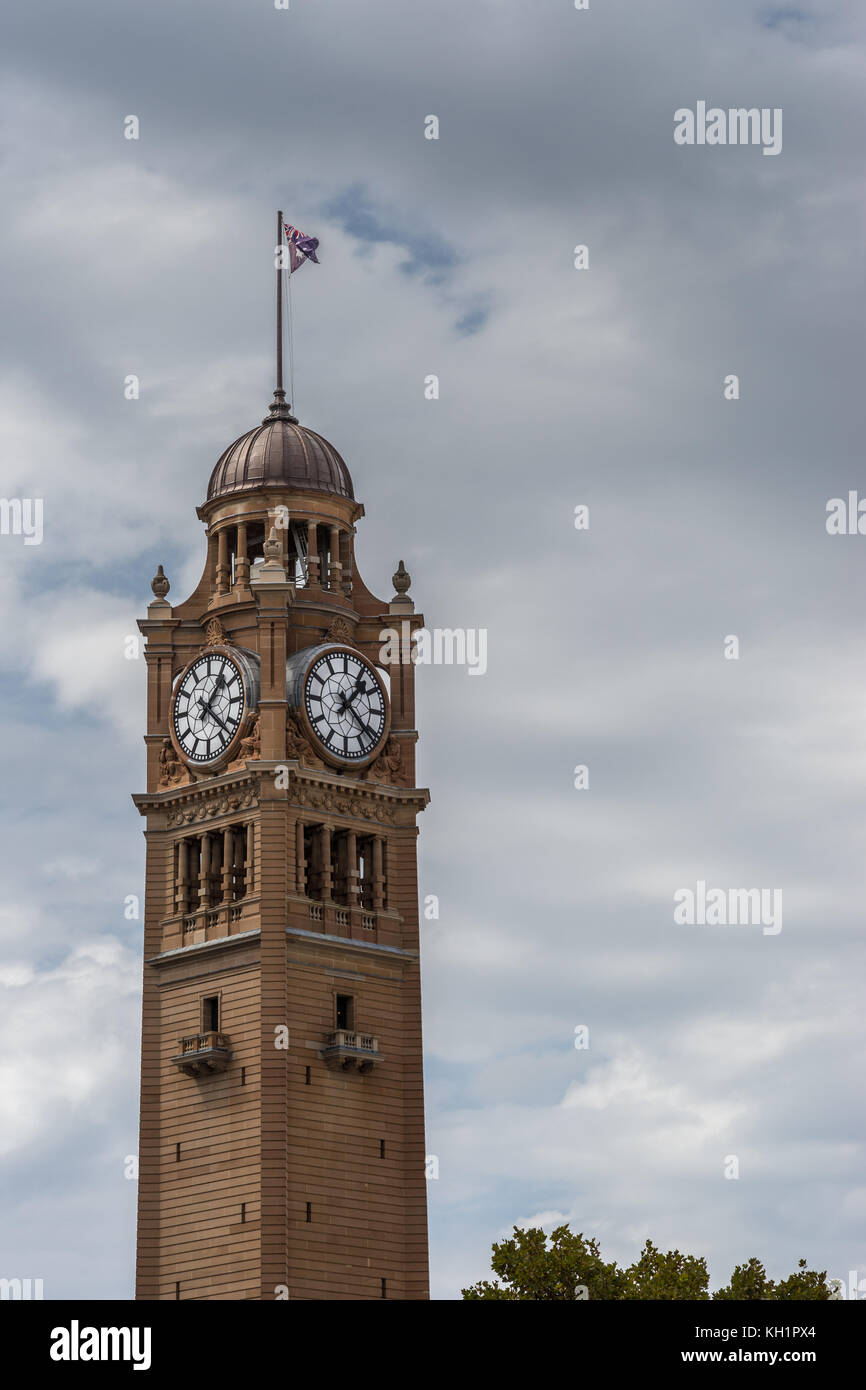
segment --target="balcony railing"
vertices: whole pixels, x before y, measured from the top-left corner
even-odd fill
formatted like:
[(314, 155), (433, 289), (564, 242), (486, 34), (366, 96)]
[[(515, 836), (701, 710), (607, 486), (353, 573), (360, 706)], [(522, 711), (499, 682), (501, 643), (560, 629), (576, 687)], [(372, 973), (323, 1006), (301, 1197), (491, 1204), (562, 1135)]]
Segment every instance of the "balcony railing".
[(355, 1067), (361, 1072), (366, 1072), (384, 1059), (379, 1050), (379, 1042), (377, 1037), (352, 1030), (338, 1029), (328, 1035), (326, 1046), (323, 1050), (322, 1056), (328, 1065), (349, 1069)]
[(188, 1075), (197, 1076), (203, 1073), (225, 1071), (232, 1056), (230, 1041), (226, 1035), (216, 1030), (182, 1037), (179, 1041), (180, 1053), (171, 1059), (177, 1067)]

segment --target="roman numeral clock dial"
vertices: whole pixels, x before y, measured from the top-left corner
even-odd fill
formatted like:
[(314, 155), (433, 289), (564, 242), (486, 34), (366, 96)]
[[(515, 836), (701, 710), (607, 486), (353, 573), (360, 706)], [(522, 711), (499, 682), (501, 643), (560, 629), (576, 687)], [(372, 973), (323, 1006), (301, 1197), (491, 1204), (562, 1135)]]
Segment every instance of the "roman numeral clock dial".
[(387, 695), (383, 684), (374, 667), (357, 652), (342, 648), (330, 648), (317, 655), (313, 653), (302, 680), (303, 710), (315, 740), (330, 760), (346, 766), (366, 762), (381, 748), (387, 732), (389, 717)]
[(179, 750), (188, 762), (198, 765), (208, 765), (222, 758), (234, 740), (248, 714), (248, 698), (242, 671), (233, 659), (222, 653), (203, 654), (187, 667), (176, 685), (172, 707), (172, 729)]

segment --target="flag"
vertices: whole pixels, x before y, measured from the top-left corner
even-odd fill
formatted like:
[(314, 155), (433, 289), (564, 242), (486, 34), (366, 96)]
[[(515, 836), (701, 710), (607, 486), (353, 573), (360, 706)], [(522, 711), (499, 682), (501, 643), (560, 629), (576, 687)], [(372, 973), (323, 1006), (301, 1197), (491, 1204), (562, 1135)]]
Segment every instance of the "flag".
[(284, 222), (285, 231), (289, 247), (289, 275), (309, 260), (319, 265), (316, 253), (319, 243), (317, 238), (307, 236), (298, 229)]

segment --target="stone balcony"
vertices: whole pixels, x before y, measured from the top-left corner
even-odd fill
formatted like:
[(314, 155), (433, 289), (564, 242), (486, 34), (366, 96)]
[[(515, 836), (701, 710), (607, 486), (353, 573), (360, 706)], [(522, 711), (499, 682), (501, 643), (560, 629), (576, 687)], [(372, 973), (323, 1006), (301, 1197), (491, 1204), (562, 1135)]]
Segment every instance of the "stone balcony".
[(232, 1056), (230, 1042), (226, 1034), (212, 1031), (185, 1036), (179, 1040), (180, 1053), (172, 1058), (173, 1063), (186, 1074), (192, 1076), (225, 1071)]
[(356, 1068), (361, 1073), (369, 1072), (378, 1063), (385, 1059), (380, 1052), (378, 1039), (374, 1036), (351, 1030), (340, 1029), (329, 1034), (322, 1056), (328, 1066), (345, 1070)]

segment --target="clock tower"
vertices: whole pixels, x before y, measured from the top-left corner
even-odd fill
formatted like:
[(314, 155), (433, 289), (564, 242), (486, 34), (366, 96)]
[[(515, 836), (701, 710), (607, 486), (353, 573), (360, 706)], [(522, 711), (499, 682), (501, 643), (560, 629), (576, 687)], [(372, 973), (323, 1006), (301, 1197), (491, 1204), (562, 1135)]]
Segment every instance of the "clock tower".
[(147, 664), (147, 791), (133, 798), (145, 821), (146, 850), (137, 1299), (422, 1300), (428, 1297), (416, 825), (429, 793), (415, 786), (414, 666), (386, 632), (420, 627), (401, 560), (389, 602), (368, 591), (355, 565), (354, 530), (363, 513), (346, 464), (331, 444), (294, 417), (279, 383), (266, 419), (228, 447), (214, 468), (199, 515), (207, 534), (207, 558), (193, 595), (175, 606), (160, 565), (142, 630)]

